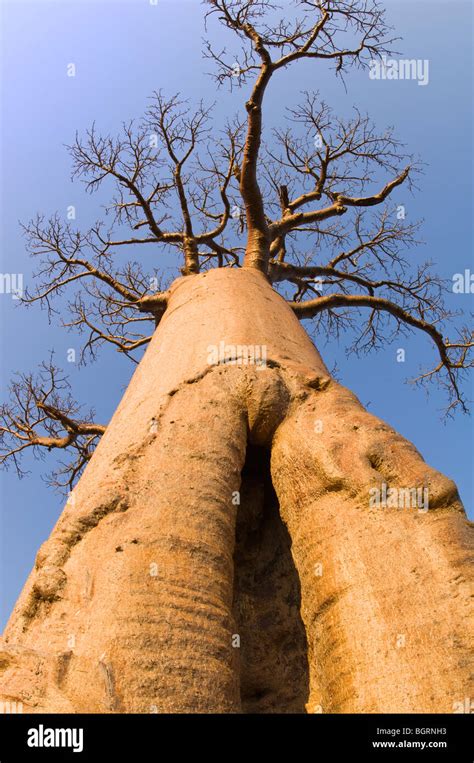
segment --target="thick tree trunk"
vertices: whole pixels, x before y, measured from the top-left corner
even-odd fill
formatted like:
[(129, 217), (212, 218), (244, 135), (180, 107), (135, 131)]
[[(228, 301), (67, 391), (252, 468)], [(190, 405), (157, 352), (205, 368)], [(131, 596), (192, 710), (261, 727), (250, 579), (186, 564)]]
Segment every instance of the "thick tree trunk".
[[(0, 643), (0, 699), (22, 702), (25, 712), (303, 712), (327, 712), (450, 711), (472, 693), (468, 686), (467, 522), (453, 483), (427, 466), (413, 447), (378, 419), (366, 413), (352, 394), (334, 382), (296, 317), (259, 271), (225, 269), (178, 279), (172, 286), (168, 308), (103, 438), (48, 541), (42, 547)], [(368, 492), (385, 484), (392, 488), (428, 488), (429, 508), (375, 508)], [(242, 362), (229, 364), (236, 350)]]
[[(281, 515), (288, 527), (302, 591), (302, 613), (308, 639), (311, 689), (308, 710), (315, 712), (452, 712), (473, 694), (469, 664), (472, 654), (472, 614), (469, 581), (472, 577), (472, 533), (454, 484), (426, 464), (413, 446), (380, 420), (366, 412), (352, 393), (334, 383), (318, 396), (313, 395), (296, 408), (277, 431), (272, 447), (272, 476), (279, 499)], [(387, 506), (372, 506), (374, 487), (381, 496), (388, 492)], [(405, 491), (424, 485), (424, 493), (415, 494)]]

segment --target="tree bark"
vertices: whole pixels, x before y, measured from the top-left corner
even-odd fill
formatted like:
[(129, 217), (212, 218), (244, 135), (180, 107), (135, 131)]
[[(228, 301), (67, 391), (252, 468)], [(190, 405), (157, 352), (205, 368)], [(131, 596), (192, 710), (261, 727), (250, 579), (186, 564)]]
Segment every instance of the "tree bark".
[[(241, 712), (302, 711), (306, 699), (309, 712), (448, 712), (468, 695), (467, 542), (468, 525), (453, 483), (427, 466), (410, 443), (363, 409), (353, 395), (332, 380), (320, 356), (289, 307), (257, 269), (221, 269), (179, 279), (172, 285), (166, 312), (120, 404), (48, 541), (40, 548), (34, 568), (15, 607), (0, 645), (0, 699), (22, 702), (26, 712)], [(428, 487), (429, 511), (370, 508), (368, 491), (382, 482), (401, 487)], [(256, 483), (252, 448), (271, 451), (273, 494), (268, 474)], [(267, 591), (263, 598), (255, 581), (256, 569)], [(278, 523), (278, 505), (290, 538)]]
[[(351, 392), (333, 383), (318, 396), (312, 395), (289, 416), (275, 434), (272, 452), (272, 474), (282, 514), (292, 540), (292, 549), (302, 588), (302, 613), (308, 639), (311, 689), (308, 705), (309, 712), (414, 713), (451, 713), (472, 693), (472, 587), (472, 532), (453, 482), (428, 466), (413, 446), (375, 416), (368, 414)], [(385, 485), (395, 499), (401, 495), (401, 506), (371, 506), (370, 491), (378, 487), (382, 495)], [(423, 501), (405, 501), (405, 490), (424, 485), (427, 506)]]

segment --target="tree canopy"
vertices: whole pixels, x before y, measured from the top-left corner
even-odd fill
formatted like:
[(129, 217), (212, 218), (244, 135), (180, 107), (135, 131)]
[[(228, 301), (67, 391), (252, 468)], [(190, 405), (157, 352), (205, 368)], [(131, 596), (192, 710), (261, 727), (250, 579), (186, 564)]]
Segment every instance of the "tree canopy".
[[(300, 319), (313, 319), (314, 331), (337, 337), (350, 329), (350, 351), (366, 353), (405, 331), (423, 331), (432, 341), (436, 357), (432, 367), (421, 371), (417, 383), (439, 382), (447, 391), (449, 412), (468, 407), (461, 389), (463, 375), (471, 365), (472, 332), (444, 303), (448, 285), (435, 273), (431, 262), (414, 263), (410, 251), (418, 242), (419, 223), (408, 222), (397, 212), (396, 193), (400, 185), (414, 190), (421, 163), (406, 151), (392, 128), (379, 130), (367, 115), (355, 109), (350, 118), (339, 118), (318, 92), (303, 92), (298, 106), (289, 108), (278, 130), (264, 130), (265, 95), (269, 87), (278, 87), (278, 73), (304, 59), (314, 59), (314, 66), (332, 66), (336, 77), (346, 78), (352, 67), (368, 68), (370, 63), (392, 53), (396, 39), (377, 0), (296, 0), (290, 11), (269, 0), (204, 0), (206, 21), (217, 20), (233, 49), (222, 49), (207, 39), (203, 52), (212, 65), (217, 85), (243, 89), (242, 108), (220, 131), (214, 123), (212, 107), (200, 102), (194, 109), (181, 95), (155, 91), (142, 119), (124, 124), (117, 135), (102, 135), (95, 124), (69, 146), (74, 178), (82, 181), (90, 194), (106, 184), (111, 197), (104, 216), (88, 230), (78, 230), (58, 214), (48, 217), (40, 215), (23, 225), (28, 250), (38, 263), (34, 283), (21, 298), (25, 305), (40, 305), (85, 336), (81, 358), (94, 357), (100, 346), (107, 342), (136, 362), (134, 354), (148, 343), (167, 305), (167, 285), (160, 274), (160, 251), (174, 251), (177, 275), (190, 276), (214, 267), (257, 268), (280, 291)], [(11, 384), (11, 399), (0, 408), (1, 464), (13, 464), (21, 476), (21, 454), (30, 447), (38, 456), (46, 449), (73, 449), (73, 461), (62, 465), (51, 480), (57, 485), (72, 487), (106, 427), (95, 423), (93, 411), (84, 414), (71, 395), (67, 380), (50, 358), (36, 375), (19, 375)], [(119, 252), (135, 250), (137, 258), (121, 263)], [(57, 305), (57, 297), (68, 296), (67, 316)]]

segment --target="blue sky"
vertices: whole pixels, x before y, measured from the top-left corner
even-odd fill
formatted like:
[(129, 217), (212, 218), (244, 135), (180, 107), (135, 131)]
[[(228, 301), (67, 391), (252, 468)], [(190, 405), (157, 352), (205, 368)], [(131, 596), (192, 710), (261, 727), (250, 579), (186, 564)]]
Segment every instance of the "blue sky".
[[(220, 91), (206, 74), (211, 64), (202, 58), (203, 10), (198, 0), (121, 1), (2, 2), (1, 31), (2, 122), (0, 138), (1, 164), (1, 273), (23, 273), (27, 284), (32, 268), (17, 221), (26, 221), (39, 212), (64, 214), (70, 204), (77, 208), (77, 224), (85, 228), (99, 216), (101, 198), (86, 196), (80, 183), (71, 184), (69, 158), (63, 146), (96, 121), (99, 130), (116, 132), (122, 121), (142, 115), (152, 91), (161, 88), (168, 94), (179, 92), (193, 100), (217, 101), (216, 118), (219, 122), (243, 107), (245, 93)], [(472, 102), (471, 2), (449, 2), (449, 31), (446, 25), (446, 2), (386, 1), (389, 17), (403, 41), (397, 46), (404, 57), (430, 59), (430, 83), (422, 88), (415, 81), (371, 82), (366, 72), (352, 72), (347, 78), (347, 93), (326, 66), (306, 63), (284, 73), (269, 89), (265, 129), (282, 124), (283, 104), (296, 105), (299, 91), (317, 89), (337, 113), (347, 114), (354, 105), (369, 113), (380, 128), (393, 124), (399, 137), (428, 164), (417, 196), (402, 193), (397, 198), (405, 205), (410, 219), (424, 218), (422, 259), (433, 259), (441, 276), (448, 278), (472, 265)], [(439, 413), (446, 399), (434, 390), (430, 397), (404, 383), (405, 377), (415, 375), (420, 364), (433, 358), (433, 350), (426, 337), (405, 338), (368, 358), (346, 357), (338, 345), (317, 342), (328, 365), (337, 360), (341, 381), (355, 391), (363, 403), (414, 443), (429, 463), (456, 480), (470, 516), (473, 496), (472, 459), (472, 426), (469, 417), (459, 416), (443, 424)], [(80, 369), (66, 362), (67, 349), (80, 347), (78, 338), (49, 323), (45, 312), (18, 307), (8, 294), (0, 294), (2, 346), (1, 356), (2, 396), (12, 372), (34, 370), (53, 348), (56, 362), (69, 373), (77, 399), (96, 408), (98, 422), (107, 423), (134, 369), (131, 363), (111, 349), (104, 349), (98, 362)], [(20, 482), (13, 471), (0, 474), (0, 629), (4, 624), (25, 580), (40, 544), (47, 538), (62, 508), (63, 499), (46, 486), (40, 475), (53, 466), (53, 460), (44, 463), (25, 460), (32, 473)], [(472, 294), (453, 296), (453, 309), (472, 310)], [(396, 348), (406, 349), (406, 363), (396, 363)], [(74, 79), (65, 75), (68, 63), (77, 65)], [(224, 46), (229, 39), (221, 29), (216, 43)], [(165, 275), (171, 272), (172, 262), (165, 259)]]

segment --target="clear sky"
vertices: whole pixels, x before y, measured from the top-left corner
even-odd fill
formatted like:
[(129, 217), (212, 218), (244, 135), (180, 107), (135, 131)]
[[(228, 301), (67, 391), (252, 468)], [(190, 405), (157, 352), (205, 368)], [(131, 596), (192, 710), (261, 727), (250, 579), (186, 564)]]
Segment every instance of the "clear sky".
[[(80, 183), (71, 184), (69, 158), (63, 146), (96, 121), (99, 130), (116, 132), (122, 121), (141, 116), (152, 91), (161, 88), (168, 94), (179, 92), (193, 100), (217, 101), (216, 116), (218, 120), (243, 108), (245, 93), (216, 92), (215, 82), (206, 75), (211, 65), (202, 59), (203, 10), (198, 0), (108, 0), (33, 2), (0, 0), (1, 10), (1, 235), (1, 273), (23, 273), (27, 285), (33, 271), (17, 221), (27, 221), (38, 212), (65, 214), (68, 205), (76, 206), (78, 226), (88, 227), (100, 214), (100, 198), (86, 196)], [(420, 154), (427, 165), (420, 192), (414, 197), (402, 191), (398, 197), (412, 220), (424, 217), (422, 259), (433, 259), (445, 279), (472, 266), (472, 4), (468, 1), (386, 0), (389, 17), (403, 41), (397, 46), (404, 57), (430, 60), (430, 83), (424, 88), (413, 81), (373, 82), (366, 73), (354, 72), (347, 77), (347, 93), (324, 64), (304, 63), (285, 73), (269, 90), (265, 129), (282, 124), (283, 104), (295, 105), (300, 91), (317, 89), (336, 112), (347, 114), (354, 105), (370, 113), (380, 129), (391, 124), (412, 153)], [(337, 360), (341, 381), (355, 392), (370, 411), (382, 417), (416, 445), (428, 462), (456, 480), (468, 511), (472, 517), (472, 423), (462, 414), (444, 424), (439, 415), (446, 398), (434, 389), (430, 396), (403, 383), (405, 378), (417, 374), (420, 364), (434, 357), (428, 338), (420, 336), (405, 338), (367, 358), (346, 357), (338, 345), (317, 342), (329, 367)], [(99, 423), (108, 422), (135, 367), (112, 349), (104, 349), (98, 363), (80, 369), (66, 361), (68, 348), (80, 349), (79, 339), (47, 321), (46, 312), (20, 307), (6, 294), (0, 294), (2, 397), (12, 372), (34, 370), (53, 348), (56, 362), (70, 375), (77, 400), (95, 407)], [(13, 470), (0, 474), (0, 630), (4, 624), (32, 566), (37, 549), (48, 536), (61, 511), (64, 500), (48, 488), (40, 476), (55, 464), (51, 455), (44, 463), (25, 460), (32, 473), (20, 482)], [(452, 308), (472, 311), (472, 294), (452, 295)], [(396, 349), (406, 349), (406, 363), (396, 363)], [(76, 64), (76, 77), (67, 77), (67, 64)], [(228, 39), (221, 28), (217, 42), (224, 46)], [(165, 259), (165, 273), (170, 273), (171, 261)]]

